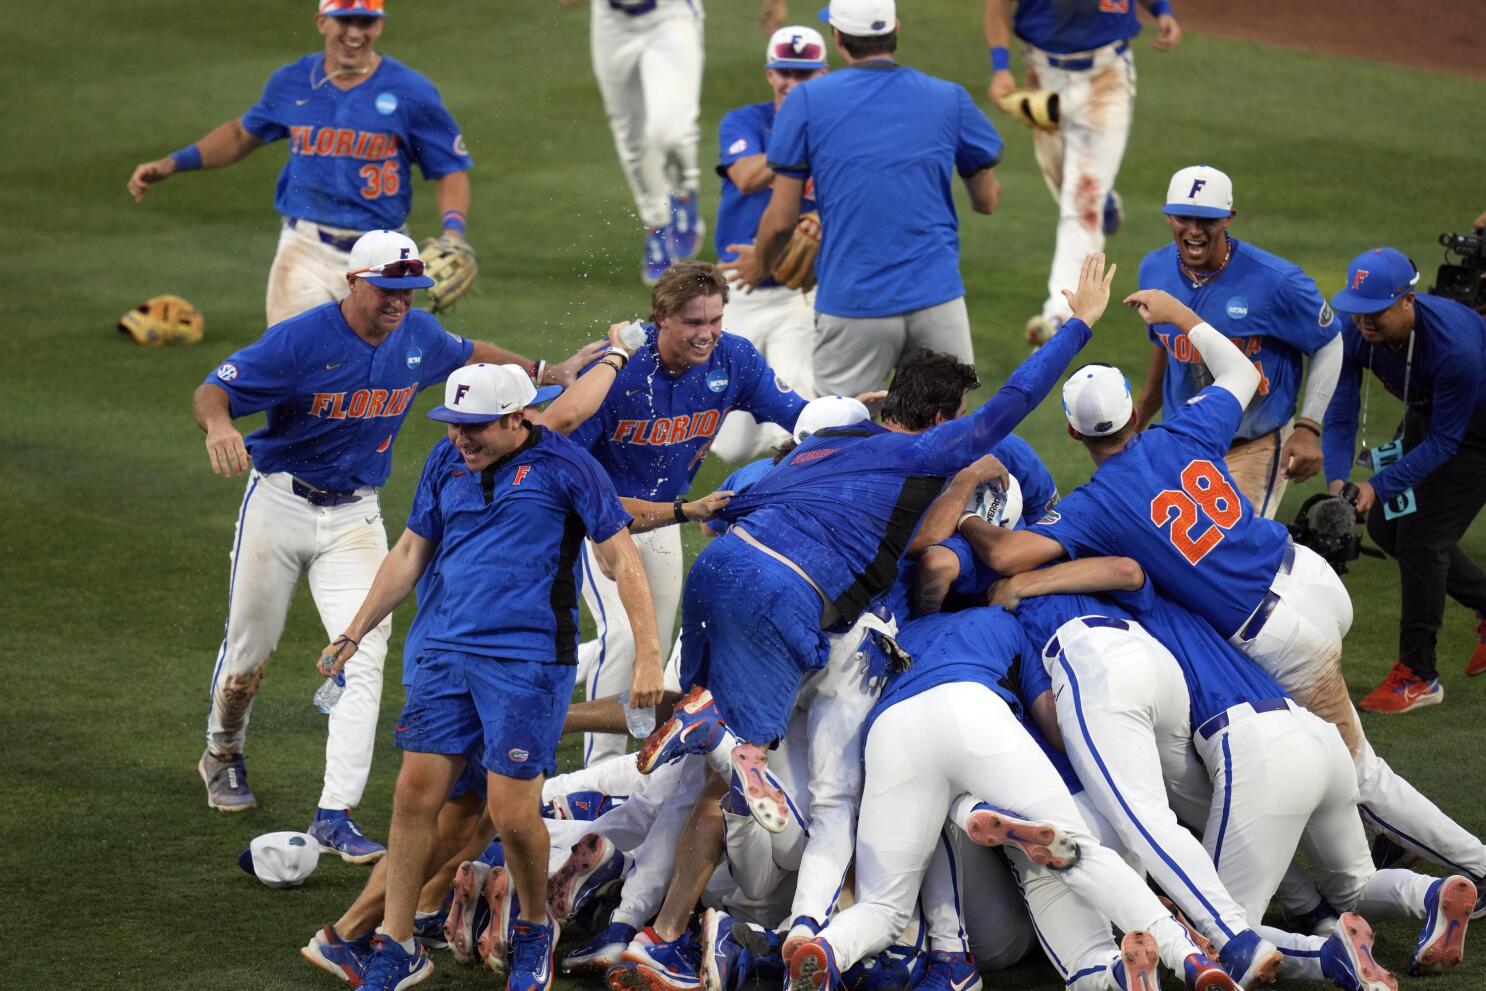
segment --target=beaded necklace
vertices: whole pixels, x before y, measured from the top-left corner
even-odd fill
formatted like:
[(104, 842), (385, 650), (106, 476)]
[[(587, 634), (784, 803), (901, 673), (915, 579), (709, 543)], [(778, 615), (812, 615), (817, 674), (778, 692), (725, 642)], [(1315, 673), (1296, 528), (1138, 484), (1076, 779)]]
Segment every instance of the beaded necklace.
[(1190, 281), (1194, 290), (1202, 287), (1217, 277), (1225, 268), (1231, 258), (1233, 243), (1231, 237), (1225, 232), (1226, 251), (1222, 261), (1215, 270), (1206, 274), (1199, 273), (1190, 268), (1178, 257), (1179, 268), (1184, 277)]

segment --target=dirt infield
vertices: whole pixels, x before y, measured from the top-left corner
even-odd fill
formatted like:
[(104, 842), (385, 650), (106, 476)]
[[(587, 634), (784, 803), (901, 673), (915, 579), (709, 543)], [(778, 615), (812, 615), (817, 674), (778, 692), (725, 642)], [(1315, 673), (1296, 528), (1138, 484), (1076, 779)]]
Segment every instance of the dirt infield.
[(1486, 79), (1486, 5), (1479, 0), (1176, 0), (1175, 10), (1184, 29), (1258, 41), (1309, 50), (1329, 52)]

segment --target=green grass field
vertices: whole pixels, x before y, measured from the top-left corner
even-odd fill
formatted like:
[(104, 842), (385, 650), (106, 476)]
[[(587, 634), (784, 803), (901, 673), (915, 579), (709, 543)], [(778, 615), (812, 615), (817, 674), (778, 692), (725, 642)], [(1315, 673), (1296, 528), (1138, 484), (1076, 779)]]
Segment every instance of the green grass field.
[[(7, 123), (11, 180), (0, 189), (6, 234), (0, 257), (13, 310), (0, 344), (7, 402), (0, 420), (0, 654), (5, 686), (0, 728), (0, 880), (15, 960), (0, 973), (1, 987), (203, 989), (330, 987), (295, 951), (354, 896), (366, 872), (328, 859), (301, 890), (270, 891), (237, 870), (236, 856), (254, 834), (306, 825), (319, 789), (324, 720), (311, 706), (313, 656), (326, 639), (306, 594), (299, 597), (256, 706), (250, 754), (259, 810), (230, 818), (207, 810), (197, 776), (209, 677), (225, 607), (227, 552), (242, 485), (212, 477), (189, 406), (192, 389), (221, 358), (260, 334), (264, 283), (278, 228), (270, 193), (285, 150), (268, 148), (230, 170), (174, 178), (136, 208), (123, 189), (134, 164), (182, 146), (251, 104), (271, 69), (319, 46), (305, 0), (273, 0), (247, 9), (170, 0), (30, 6), (7, 17), (12, 53), (0, 69), (13, 111)], [(1486, 83), (1191, 34), (1170, 56), (1138, 48), (1141, 86), (1134, 132), (1119, 184), (1130, 216), (1109, 250), (1120, 265), (1117, 290), (1132, 290), (1138, 258), (1168, 237), (1157, 208), (1172, 170), (1202, 160), (1227, 169), (1237, 183), (1237, 234), (1303, 264), (1330, 294), (1355, 252), (1385, 241), (1406, 250), (1432, 275), (1437, 233), (1462, 229), (1480, 209), (1479, 132), (1452, 124), (1442, 108), (1486, 101)], [(479, 292), (449, 319), (451, 329), (548, 357), (564, 355), (613, 319), (643, 313), (647, 298), (636, 276), (641, 246), (588, 65), (587, 14), (546, 0), (396, 4), (380, 48), (428, 74), (441, 88), (477, 160), (470, 234), (483, 260)], [(983, 381), (994, 387), (1025, 356), (1019, 328), (1040, 302), (1056, 212), (1033, 165), (1028, 132), (996, 115), (1008, 141), (1000, 212), (964, 218), (963, 262)], [(1440, 641), (1447, 704), (1407, 716), (1366, 720), (1378, 749), (1469, 828), (1486, 833), (1475, 732), (1486, 682), (1467, 683), (1459, 671), (1474, 642), (1474, 618), (1452, 603)], [(724, 109), (766, 98), (755, 3), (711, 0), (703, 119), (705, 162)], [(964, 83), (983, 99), (986, 70), (977, 3), (919, 0), (903, 4), (903, 61)], [(1348, 643), (1348, 679), (1355, 696), (1373, 687), (1393, 660), (1398, 584), (1392, 563), (1363, 560), (1347, 578), (1358, 616)], [(162, 291), (186, 295), (207, 314), (207, 342), (193, 350), (140, 350), (111, 329), (123, 310)], [(399, 532), (423, 454), (440, 433), (421, 413), (439, 400), (425, 394), (409, 422), (383, 503), (392, 536)], [(1090, 472), (1049, 401), (1023, 426), (1067, 491)], [(1132, 314), (1110, 314), (1084, 357), (1145, 367), (1144, 332)], [(385, 838), (398, 756), (384, 738), (359, 820), (371, 835)], [(1061, 984), (1039, 959), (987, 981), (996, 988), (1055, 988)], [(1396, 968), (1408, 958), (1413, 926), (1382, 924), (1380, 955)], [(1427, 982), (1440, 991), (1486, 986), (1479, 948), (1455, 975)], [(492, 985), (442, 958), (432, 988)], [(383, 726), (401, 706), (396, 643), (388, 667)], [(418, 191), (415, 234), (431, 233), (437, 219), (430, 187)], [(1397, 406), (1373, 389), (1373, 435), (1391, 430)], [(726, 467), (709, 463), (694, 491), (706, 492)], [(1486, 529), (1475, 527), (1468, 549), (1486, 557)], [(716, 206), (716, 179), (705, 179), (705, 210)], [(1315, 483), (1291, 491), (1289, 513)], [(814, 4), (795, 3), (796, 17), (814, 17)]]

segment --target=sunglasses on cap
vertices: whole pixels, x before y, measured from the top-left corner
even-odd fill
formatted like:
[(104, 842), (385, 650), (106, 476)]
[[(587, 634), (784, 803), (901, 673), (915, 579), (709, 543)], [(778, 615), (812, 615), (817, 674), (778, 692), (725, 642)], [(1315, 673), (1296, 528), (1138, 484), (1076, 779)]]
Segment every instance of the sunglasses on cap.
[(320, 13), (326, 13), (332, 11), (351, 11), (384, 12), (384, 0), (321, 0)]
[(368, 274), (378, 276), (392, 278), (398, 278), (409, 276), (419, 277), (424, 274), (425, 263), (419, 259), (411, 259), (394, 261), (354, 271), (349, 274), (359, 276)]
[(773, 49), (772, 54), (773, 59), (787, 61), (822, 61), (825, 55), (823, 47), (817, 44), (808, 42), (796, 43), (788, 41), (784, 41), (776, 44)]

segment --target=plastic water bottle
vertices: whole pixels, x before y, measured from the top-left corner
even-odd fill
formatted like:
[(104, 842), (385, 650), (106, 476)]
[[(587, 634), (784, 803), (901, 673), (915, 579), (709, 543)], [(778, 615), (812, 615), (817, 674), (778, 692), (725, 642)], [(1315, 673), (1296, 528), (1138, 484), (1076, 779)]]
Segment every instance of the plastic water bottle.
[(639, 709), (632, 708), (629, 704), (630, 693), (626, 691), (619, 695), (618, 699), (622, 706), (629, 734), (635, 739), (645, 739), (654, 731), (656, 723), (656, 715), (654, 707)]
[(345, 686), (344, 670), (331, 677), (327, 677), (320, 687), (316, 690), (313, 696), (313, 704), (321, 713), (329, 714), (342, 696)]
[(646, 331), (639, 319), (631, 322), (622, 329), (620, 333), (621, 342), (632, 353), (646, 343)]

